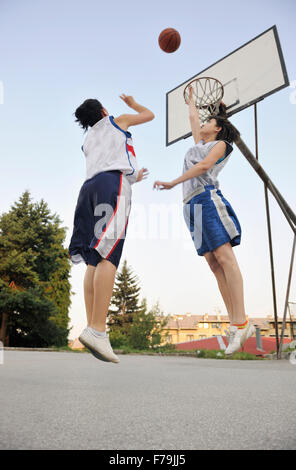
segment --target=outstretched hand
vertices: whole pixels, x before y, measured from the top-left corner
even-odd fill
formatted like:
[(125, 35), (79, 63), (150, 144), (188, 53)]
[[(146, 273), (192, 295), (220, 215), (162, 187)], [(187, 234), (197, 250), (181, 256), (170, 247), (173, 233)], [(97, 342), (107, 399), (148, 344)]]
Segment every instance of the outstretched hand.
[[(167, 182), (155, 181), (154, 186), (153, 184), (153, 189), (161, 190), (166, 189), (171, 189), (176, 185), (172, 182)], [(160, 187), (161, 186), (163, 187)]]
[(136, 182), (139, 182), (145, 179), (147, 179), (147, 178), (149, 174), (149, 172), (147, 168), (141, 168), (138, 172), (138, 174)]
[(122, 94), (121, 96), (120, 94), (120, 98), (130, 107), (133, 108), (133, 107), (136, 103), (133, 97), (132, 96), (128, 96), (124, 94)]

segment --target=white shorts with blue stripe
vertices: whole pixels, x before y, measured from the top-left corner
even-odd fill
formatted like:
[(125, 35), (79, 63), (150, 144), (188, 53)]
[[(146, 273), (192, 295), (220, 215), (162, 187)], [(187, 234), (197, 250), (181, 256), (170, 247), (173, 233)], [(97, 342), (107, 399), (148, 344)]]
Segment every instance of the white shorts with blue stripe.
[(220, 190), (213, 185), (206, 185), (201, 193), (194, 196), (184, 205), (183, 210), (184, 218), (199, 256), (203, 256), (207, 252), (212, 251), (218, 247), (228, 242), (233, 246), (239, 245), (241, 240), (241, 227), (238, 219), (230, 203), (225, 199)]

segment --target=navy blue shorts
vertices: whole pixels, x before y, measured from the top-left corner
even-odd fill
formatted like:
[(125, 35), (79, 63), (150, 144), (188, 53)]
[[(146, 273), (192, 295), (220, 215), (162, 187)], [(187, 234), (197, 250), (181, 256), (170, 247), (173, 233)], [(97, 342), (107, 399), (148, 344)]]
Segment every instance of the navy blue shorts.
[(118, 170), (99, 173), (84, 182), (80, 190), (74, 216), (74, 226), (69, 248), (69, 256), (72, 262), (76, 264), (84, 261), (88, 265), (96, 266), (103, 259), (107, 259), (118, 268), (125, 239), (131, 205), (131, 189), (130, 184), (125, 176)]
[(205, 191), (195, 196), (187, 203), (183, 207), (183, 212), (186, 223), (197, 251), (198, 255), (202, 256), (207, 252), (212, 251), (218, 247), (228, 242), (233, 246), (239, 245), (241, 240), (241, 227), (238, 219), (230, 203), (225, 199), (220, 190), (213, 185), (204, 186)]

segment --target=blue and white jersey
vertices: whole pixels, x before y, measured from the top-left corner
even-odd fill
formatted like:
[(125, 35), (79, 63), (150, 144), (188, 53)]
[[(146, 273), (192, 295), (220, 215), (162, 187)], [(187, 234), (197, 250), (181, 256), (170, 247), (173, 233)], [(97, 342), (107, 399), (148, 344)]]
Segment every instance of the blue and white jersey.
[[(223, 157), (222, 157), (208, 170), (201, 175), (183, 182), (183, 202), (186, 203), (197, 193), (201, 186), (214, 185), (217, 190), (219, 187), (219, 182), (217, 178), (218, 174), (228, 161), (233, 148), (231, 144), (225, 141), (226, 145), (226, 151)], [(199, 143), (189, 149), (184, 158), (183, 174), (193, 166), (206, 158), (210, 151), (220, 140), (213, 141), (205, 143), (202, 139)]]
[(91, 178), (98, 173), (113, 170), (118, 170), (126, 176), (130, 184), (135, 183), (138, 175), (138, 169), (132, 140), (131, 133), (120, 128), (114, 121), (114, 116), (106, 116), (92, 126), (88, 132), (82, 147), (86, 160), (86, 177), (85, 181)]

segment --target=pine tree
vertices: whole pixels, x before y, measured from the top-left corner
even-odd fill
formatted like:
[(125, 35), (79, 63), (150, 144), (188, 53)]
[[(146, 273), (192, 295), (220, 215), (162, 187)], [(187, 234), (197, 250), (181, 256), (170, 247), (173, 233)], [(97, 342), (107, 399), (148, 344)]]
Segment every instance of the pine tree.
[(125, 259), (121, 271), (116, 273), (115, 287), (114, 285), (113, 294), (111, 300), (111, 306), (108, 313), (108, 325), (111, 331), (119, 330), (123, 333), (128, 333), (133, 321), (134, 315), (140, 312), (141, 308), (139, 305), (139, 296), (140, 288), (138, 285), (139, 281), (137, 276), (132, 274), (132, 269), (127, 265), (127, 261)]
[[(70, 304), (70, 284), (69, 279), (71, 266), (69, 262), (68, 251), (62, 246), (66, 233), (66, 228), (60, 227), (61, 221), (56, 214), (51, 214), (47, 205), (43, 199), (38, 203), (32, 203), (29, 191), (25, 191), (18, 201), (14, 203), (8, 213), (2, 214), (0, 218), (0, 289), (1, 293), (0, 312), (1, 335), (2, 340), (11, 334), (11, 337), (16, 337), (14, 333), (18, 326), (18, 316), (14, 316), (5, 311), (5, 305), (9, 305), (9, 298), (12, 294), (10, 287), (12, 283), (21, 292), (28, 291), (37, 296), (36, 305), (38, 305), (38, 298), (43, 297), (52, 303), (55, 308), (47, 309), (50, 321), (64, 332), (64, 342), (67, 342), (69, 318), (68, 312)], [(23, 296), (14, 296), (14, 299), (21, 299)], [(14, 307), (17, 311), (17, 306), (14, 300)], [(40, 310), (45, 311), (40, 304)], [(22, 315), (26, 315), (23, 310)]]

